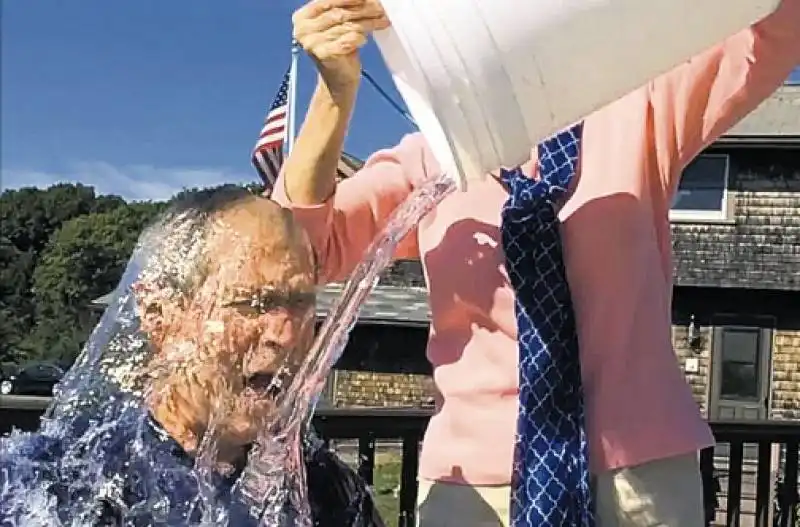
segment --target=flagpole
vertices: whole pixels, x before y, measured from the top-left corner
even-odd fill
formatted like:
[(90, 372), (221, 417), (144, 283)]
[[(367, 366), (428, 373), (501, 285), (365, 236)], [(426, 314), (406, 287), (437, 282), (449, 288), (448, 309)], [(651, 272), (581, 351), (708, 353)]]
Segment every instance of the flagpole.
[(300, 47), (296, 40), (292, 39), (292, 43), (290, 73), (290, 91), (289, 96), (288, 119), (287, 128), (288, 126), (287, 141), (287, 151), (291, 152), (295, 140), (296, 128), (296, 92), (298, 76), (298, 63)]

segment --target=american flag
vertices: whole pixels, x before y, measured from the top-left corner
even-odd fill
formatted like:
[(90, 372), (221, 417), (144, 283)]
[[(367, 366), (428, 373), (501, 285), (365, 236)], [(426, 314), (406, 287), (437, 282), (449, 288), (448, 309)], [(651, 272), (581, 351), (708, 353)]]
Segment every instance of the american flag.
[(288, 94), (291, 81), (291, 69), (285, 75), (267, 115), (258, 140), (252, 154), (252, 162), (266, 188), (266, 193), (271, 192), (284, 160), (283, 145), (286, 139), (288, 115)]

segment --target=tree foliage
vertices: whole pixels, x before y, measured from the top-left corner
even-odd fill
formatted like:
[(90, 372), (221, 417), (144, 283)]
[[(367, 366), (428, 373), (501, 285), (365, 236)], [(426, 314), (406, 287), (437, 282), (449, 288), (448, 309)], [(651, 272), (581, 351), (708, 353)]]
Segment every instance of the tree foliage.
[(59, 184), (46, 189), (25, 188), (3, 192), (0, 196), (0, 363), (36, 360), (68, 361), (74, 358), (91, 331), (96, 318), (88, 307), (91, 300), (113, 289), (119, 279), (138, 236), (142, 229), (164, 205), (160, 203), (127, 203), (119, 196), (97, 196), (92, 187), (73, 184)]
[(44, 353), (50, 358), (68, 362), (74, 359), (96, 321), (88, 307), (92, 300), (113, 290), (120, 278), (141, 231), (151, 220), (157, 210), (155, 206), (146, 207), (139, 206), (120, 206), (107, 212), (96, 212), (76, 217), (64, 223), (52, 236), (39, 258), (33, 274), (32, 290), (36, 311), (36, 323), (24, 347), (34, 352)]

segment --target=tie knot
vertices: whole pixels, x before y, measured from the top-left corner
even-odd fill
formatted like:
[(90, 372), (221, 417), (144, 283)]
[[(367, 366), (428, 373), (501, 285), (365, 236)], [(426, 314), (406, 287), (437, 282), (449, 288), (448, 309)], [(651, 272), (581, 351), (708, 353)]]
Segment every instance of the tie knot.
[(540, 177), (536, 179), (525, 175), (520, 168), (510, 170), (501, 170), (500, 179), (507, 188), (509, 193), (509, 201), (506, 207), (519, 208), (529, 208), (538, 204), (553, 204), (559, 201), (566, 193), (568, 187), (560, 185), (551, 178)]
[(537, 202), (555, 203), (564, 196), (577, 170), (582, 132), (582, 122), (551, 137), (539, 144), (538, 149), (538, 178), (528, 178), (519, 167), (511, 170), (501, 170), (500, 179), (508, 187), (510, 196), (510, 205), (514, 207), (530, 206)]

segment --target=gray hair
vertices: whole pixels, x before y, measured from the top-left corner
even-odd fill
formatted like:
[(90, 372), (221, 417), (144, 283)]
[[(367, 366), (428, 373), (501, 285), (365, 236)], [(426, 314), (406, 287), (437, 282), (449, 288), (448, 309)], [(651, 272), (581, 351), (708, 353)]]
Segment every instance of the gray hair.
[[(182, 193), (141, 235), (118, 289), (120, 296), (115, 319), (101, 320), (99, 327), (104, 329), (93, 334), (80, 362), (88, 366), (97, 361), (107, 380), (128, 393), (142, 395), (154, 372), (146, 365), (153, 359), (150, 339), (141, 332), (140, 319), (135, 314), (139, 309), (161, 308), (160, 302), (166, 299), (191, 302), (197, 290), (207, 277), (209, 266), (206, 249), (214, 215), (248, 199), (258, 199), (248, 189), (232, 185), (227, 185), (219, 188)], [(141, 294), (130, 289), (139, 282), (158, 292), (148, 305), (143, 305)], [(105, 333), (108, 340), (103, 341)]]
[(183, 298), (191, 298), (199, 287), (207, 277), (209, 263), (206, 257), (206, 248), (212, 225), (212, 219), (215, 215), (244, 201), (258, 197), (249, 190), (236, 185), (227, 185), (220, 188), (183, 192), (156, 221), (144, 231), (137, 245), (137, 249), (144, 257), (144, 263), (139, 279), (163, 288), (168, 295)]

